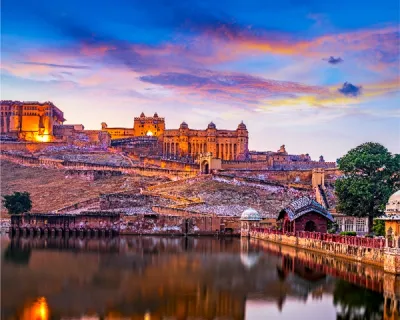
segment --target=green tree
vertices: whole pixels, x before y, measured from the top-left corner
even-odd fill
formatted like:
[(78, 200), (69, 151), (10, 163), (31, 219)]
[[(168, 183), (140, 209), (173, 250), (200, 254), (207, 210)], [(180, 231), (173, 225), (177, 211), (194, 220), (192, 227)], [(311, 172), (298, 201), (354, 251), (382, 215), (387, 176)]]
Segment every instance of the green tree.
[(385, 236), (385, 222), (382, 220), (374, 220), (372, 230), (376, 236)]
[(15, 193), (11, 195), (7, 195), (3, 196), (3, 203), (4, 207), (8, 210), (9, 214), (16, 214), (16, 215), (31, 211), (32, 205), (32, 203), (30, 198), (30, 194), (27, 192), (13, 192)]
[(338, 167), (344, 173), (343, 177), (338, 179), (335, 184), (335, 191), (338, 199), (337, 210), (347, 215), (362, 217), (368, 216), (370, 221), (369, 225), (372, 226), (373, 218), (381, 215), (389, 198), (392, 193), (399, 188), (400, 174), (400, 155), (396, 154), (392, 155), (385, 147), (377, 143), (367, 142), (349, 151), (348, 153), (338, 160)]

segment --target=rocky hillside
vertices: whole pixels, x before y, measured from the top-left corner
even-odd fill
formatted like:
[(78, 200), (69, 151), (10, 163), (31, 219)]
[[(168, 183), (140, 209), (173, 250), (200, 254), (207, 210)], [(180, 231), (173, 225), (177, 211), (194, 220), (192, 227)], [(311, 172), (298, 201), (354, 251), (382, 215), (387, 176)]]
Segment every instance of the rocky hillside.
[(260, 212), (264, 216), (273, 216), (277, 215), (279, 211), (293, 200), (301, 196), (307, 196), (314, 197), (313, 191), (301, 191), (291, 188), (263, 185), (249, 185), (239, 184), (229, 180), (208, 177), (207, 179), (197, 178), (186, 180), (180, 184), (166, 185), (165, 190), (161, 186), (157, 188), (157, 192), (161, 192), (166, 191), (177, 196), (190, 198), (197, 197), (204, 201), (206, 204), (191, 206), (190, 210), (213, 213), (220, 215), (224, 215), (235, 216), (240, 215), (243, 210), (249, 207), (252, 207)]
[[(33, 203), (32, 212), (46, 212), (58, 209), (75, 203), (93, 198), (97, 196), (101, 193), (106, 193), (121, 192), (132, 189), (144, 188), (148, 186), (164, 182), (169, 180), (162, 178), (137, 176), (129, 176), (125, 175), (97, 180), (92, 182), (83, 180), (79, 178), (65, 179), (64, 170), (48, 169), (29, 167), (25, 167), (6, 161), (1, 161), (1, 196), (12, 193), (16, 191), (26, 191), (30, 193)], [(3, 206), (1, 208), (2, 215), (6, 213)]]

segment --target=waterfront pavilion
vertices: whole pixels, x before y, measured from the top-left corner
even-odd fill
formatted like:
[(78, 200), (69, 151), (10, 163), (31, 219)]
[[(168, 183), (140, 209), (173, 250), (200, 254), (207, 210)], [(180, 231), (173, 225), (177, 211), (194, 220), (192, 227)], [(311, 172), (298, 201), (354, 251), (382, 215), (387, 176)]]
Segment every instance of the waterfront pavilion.
[(389, 248), (400, 248), (400, 189), (390, 197), (386, 206), (385, 215), (377, 219), (385, 221), (386, 247)]
[(281, 225), (284, 232), (292, 233), (300, 231), (304, 231), (326, 233), (327, 231), (328, 221), (333, 222), (334, 220), (331, 214), (320, 204), (311, 198), (305, 197), (301, 197), (293, 202), (279, 213), (277, 221)]

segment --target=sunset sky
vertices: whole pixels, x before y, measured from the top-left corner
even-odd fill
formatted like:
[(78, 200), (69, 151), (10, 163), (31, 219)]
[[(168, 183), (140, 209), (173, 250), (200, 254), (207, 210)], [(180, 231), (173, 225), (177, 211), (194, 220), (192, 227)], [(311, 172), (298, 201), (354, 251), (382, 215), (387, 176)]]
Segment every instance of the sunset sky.
[(369, 1), (282, 0), (211, 1), (125, 0), (104, 1), (79, 0), (59, 1), (1, 0), (1, 98), (8, 100), (26, 100), (51, 101), (63, 110), (68, 123), (83, 123), (86, 129), (100, 129), (103, 120), (110, 126), (133, 127), (133, 118), (143, 111), (147, 116), (156, 112), (166, 118), (167, 128), (176, 128), (184, 120), (191, 128), (202, 129), (212, 120), (220, 129), (235, 129), (242, 119), (249, 130), (251, 150), (276, 150), (284, 143), (289, 154), (309, 153), (314, 160), (322, 154), (326, 160), (335, 160), (351, 148), (365, 141), (381, 142), (392, 152), (400, 153), (399, 0)]

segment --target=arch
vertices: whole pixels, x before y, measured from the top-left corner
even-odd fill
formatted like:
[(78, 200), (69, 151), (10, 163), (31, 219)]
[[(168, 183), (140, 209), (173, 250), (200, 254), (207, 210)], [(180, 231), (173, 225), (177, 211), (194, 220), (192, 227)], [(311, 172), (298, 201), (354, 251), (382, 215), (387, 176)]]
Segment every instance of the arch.
[(208, 161), (206, 160), (204, 160), (201, 164), (201, 173), (204, 174), (209, 174), (210, 172), (210, 166)]
[(315, 222), (311, 220), (307, 221), (305, 225), (305, 229), (303, 230), (311, 232), (316, 232), (317, 230), (317, 228)]

